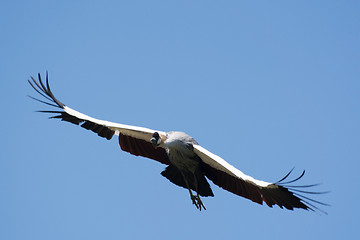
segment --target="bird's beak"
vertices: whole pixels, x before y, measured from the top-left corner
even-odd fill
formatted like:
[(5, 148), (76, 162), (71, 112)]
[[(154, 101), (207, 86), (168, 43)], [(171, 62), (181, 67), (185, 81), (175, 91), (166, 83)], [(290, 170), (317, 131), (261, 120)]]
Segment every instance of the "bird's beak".
[(153, 136), (150, 140), (152, 144), (152, 146), (156, 148), (157, 146), (157, 141)]

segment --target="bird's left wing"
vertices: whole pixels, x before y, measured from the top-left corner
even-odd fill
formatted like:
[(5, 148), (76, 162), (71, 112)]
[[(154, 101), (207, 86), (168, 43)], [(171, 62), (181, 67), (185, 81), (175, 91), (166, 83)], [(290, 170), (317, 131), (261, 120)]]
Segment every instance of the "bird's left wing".
[(48, 73), (46, 73), (46, 84), (43, 83), (40, 74), (38, 74), (38, 81), (31, 77), (32, 81), (28, 80), (29, 84), (46, 100), (41, 100), (30, 96), (31, 98), (43, 103), (60, 109), (59, 110), (43, 111), (38, 111), (41, 112), (54, 114), (58, 114), (49, 118), (57, 118), (80, 126), (88, 130), (90, 130), (96, 133), (100, 136), (110, 140), (114, 134), (119, 136), (119, 141), (121, 149), (135, 155), (151, 158), (165, 164), (169, 164), (169, 159), (164, 149), (160, 147), (155, 149), (152, 145), (150, 141), (152, 134), (156, 131), (160, 134), (166, 135), (166, 133), (159, 131), (141, 127), (127, 125), (96, 119), (72, 109), (61, 102), (55, 97), (50, 88), (48, 80)]
[(196, 154), (200, 157), (203, 162), (203, 170), (205, 173), (206, 177), (213, 181), (218, 186), (235, 194), (246, 198), (260, 204), (266, 203), (270, 207), (277, 205), (281, 208), (285, 207), (287, 209), (292, 210), (295, 208), (300, 208), (313, 211), (317, 210), (326, 214), (326, 213), (313, 204), (317, 204), (328, 205), (299, 194), (313, 194), (326, 193), (324, 192), (316, 192), (300, 190), (299, 188), (306, 188), (316, 186), (316, 184), (301, 186), (293, 186), (287, 185), (300, 179), (304, 175), (305, 171), (301, 174), (301, 176), (293, 180), (286, 182), (282, 182), (290, 175), (291, 171), (282, 179), (275, 183), (271, 183), (257, 180), (252, 177), (245, 174), (228, 163), (223, 159), (207, 150), (199, 145), (195, 144), (193, 146)]

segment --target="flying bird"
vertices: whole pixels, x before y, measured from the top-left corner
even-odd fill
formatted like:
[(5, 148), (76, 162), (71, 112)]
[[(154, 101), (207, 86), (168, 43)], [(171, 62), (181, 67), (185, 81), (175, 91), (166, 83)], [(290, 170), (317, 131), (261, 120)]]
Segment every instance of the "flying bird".
[(325, 212), (315, 205), (328, 205), (305, 196), (307, 194), (317, 194), (326, 192), (316, 192), (306, 190), (319, 184), (304, 185), (300, 186), (292, 184), (304, 176), (305, 171), (298, 177), (292, 180), (286, 180), (289, 176), (292, 170), (284, 177), (280, 180), (274, 183), (257, 180), (250, 176), (246, 175), (220, 157), (212, 153), (201, 146), (191, 137), (183, 132), (173, 131), (167, 132), (140, 127), (110, 122), (93, 118), (70, 108), (61, 102), (55, 97), (50, 88), (48, 78), (48, 72), (46, 72), (46, 84), (42, 80), (39, 72), (37, 81), (32, 77), (28, 81), (38, 94), (39, 94), (45, 99), (43, 100), (29, 96), (33, 99), (53, 107), (57, 108), (57, 110), (47, 110), (38, 112), (55, 114), (49, 118), (58, 119), (72, 123), (94, 132), (99, 136), (110, 140), (114, 135), (118, 136), (119, 143), (122, 150), (134, 155), (149, 158), (157, 161), (168, 166), (160, 173), (171, 182), (188, 190), (192, 202), (198, 210), (206, 209), (204, 204), (199, 196), (206, 197), (214, 196), (213, 192), (207, 179), (211, 180), (216, 185), (226, 190), (260, 204), (266, 203), (270, 207), (277, 205), (281, 208), (292, 210), (296, 208), (308, 210)]

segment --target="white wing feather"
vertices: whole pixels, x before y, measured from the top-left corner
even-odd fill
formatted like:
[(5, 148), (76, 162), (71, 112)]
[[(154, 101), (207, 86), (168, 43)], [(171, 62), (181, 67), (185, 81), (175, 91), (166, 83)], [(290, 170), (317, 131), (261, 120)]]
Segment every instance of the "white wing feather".
[(70, 108), (68, 106), (64, 106), (63, 109), (68, 114), (85, 121), (89, 121), (95, 123), (99, 125), (105, 126), (114, 131), (116, 135), (119, 135), (121, 132), (123, 135), (127, 135), (132, 137), (149, 141), (153, 133), (156, 131), (160, 134), (166, 135), (165, 134), (167, 133), (160, 131), (154, 130), (146, 128), (116, 123), (111, 122), (97, 119), (94, 118), (86, 115)]
[(239, 178), (243, 180), (252, 182), (257, 185), (261, 187), (266, 187), (272, 183), (264, 182), (266, 181), (257, 180), (252, 177), (245, 174), (230, 164), (220, 157), (212, 153), (199, 145), (194, 145), (194, 150), (197, 155), (201, 158), (203, 162), (214, 168), (226, 173), (237, 178)]

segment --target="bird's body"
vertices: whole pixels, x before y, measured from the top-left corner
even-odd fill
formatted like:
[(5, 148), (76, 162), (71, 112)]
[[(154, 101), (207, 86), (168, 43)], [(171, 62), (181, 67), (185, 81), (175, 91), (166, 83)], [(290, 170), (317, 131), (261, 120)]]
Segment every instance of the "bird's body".
[(95, 132), (100, 136), (109, 140), (115, 135), (119, 135), (119, 142), (121, 149), (134, 155), (146, 157), (168, 165), (161, 175), (165, 177), (173, 183), (188, 190), (193, 204), (199, 209), (206, 209), (199, 196), (214, 196), (213, 192), (207, 180), (208, 179), (220, 187), (235, 194), (249, 199), (260, 204), (264, 202), (271, 207), (274, 205), (291, 210), (298, 208), (323, 211), (313, 204), (324, 204), (301, 194), (317, 194), (321, 192), (316, 192), (300, 190), (300, 188), (307, 188), (315, 186), (317, 184), (300, 186), (287, 185), (300, 179), (304, 175), (304, 171), (298, 178), (287, 182), (283, 182), (291, 174), (291, 170), (283, 179), (275, 183), (271, 183), (254, 179), (250, 176), (246, 175), (228, 163), (223, 159), (202, 147), (191, 137), (185, 133), (176, 131), (168, 132), (159, 131), (146, 128), (121, 124), (95, 119), (70, 108), (56, 99), (50, 89), (48, 81), (48, 75), (46, 75), (46, 86), (42, 81), (39, 73), (39, 83), (33, 77), (29, 83), (40, 95), (44, 97), (47, 101), (31, 98), (46, 104), (61, 109), (54, 111), (39, 111), (42, 112), (56, 114), (53, 118), (57, 118), (78, 125), (88, 130)]
[[(194, 151), (194, 146), (199, 144), (190, 136), (183, 132), (172, 131), (166, 134), (166, 139), (164, 143), (165, 150), (169, 157), (170, 162), (170, 166), (166, 170), (162, 172), (162, 175), (168, 178), (172, 182), (189, 190), (190, 196), (193, 202), (199, 209), (203, 208), (206, 209), (201, 200), (200, 201), (200, 196), (214, 196), (209, 184), (205, 178), (205, 174), (202, 168), (202, 161)], [(192, 190), (199, 194), (194, 196), (191, 191)], [(171, 169), (171, 175), (169, 169)], [(174, 172), (178, 171), (178, 173)]]
[(166, 151), (169, 157), (170, 163), (174, 165), (178, 168), (182, 170), (186, 170), (186, 169), (190, 170), (195, 171), (195, 169), (199, 167), (199, 162), (197, 156), (194, 152), (193, 148), (193, 144), (198, 144), (194, 139), (185, 133), (175, 131), (171, 131), (166, 134), (166, 139), (164, 145)]

